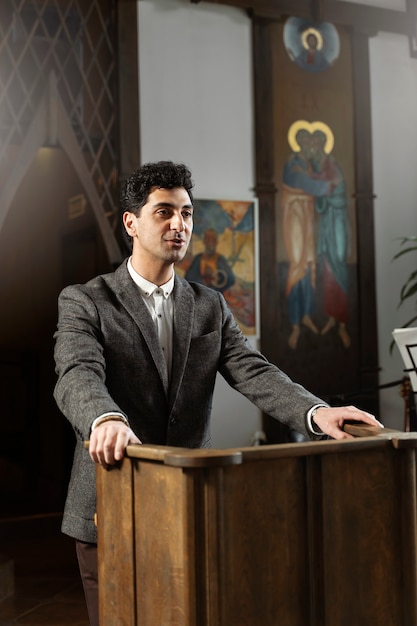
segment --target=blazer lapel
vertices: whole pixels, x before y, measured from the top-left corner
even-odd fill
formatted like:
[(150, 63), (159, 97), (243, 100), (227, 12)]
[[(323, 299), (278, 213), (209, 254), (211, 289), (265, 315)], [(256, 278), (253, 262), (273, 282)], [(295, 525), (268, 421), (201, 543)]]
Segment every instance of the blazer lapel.
[(174, 288), (174, 303), (173, 358), (170, 388), (170, 405), (172, 408), (182, 382), (187, 361), (192, 332), (195, 302), (192, 291), (186, 281), (176, 276)]
[(139, 328), (149, 349), (151, 355), (159, 374), (166, 392), (168, 395), (169, 387), (168, 376), (166, 363), (153, 321), (137, 287), (131, 277), (124, 262), (116, 271), (114, 275), (116, 282), (114, 289), (121, 303), (133, 319)]

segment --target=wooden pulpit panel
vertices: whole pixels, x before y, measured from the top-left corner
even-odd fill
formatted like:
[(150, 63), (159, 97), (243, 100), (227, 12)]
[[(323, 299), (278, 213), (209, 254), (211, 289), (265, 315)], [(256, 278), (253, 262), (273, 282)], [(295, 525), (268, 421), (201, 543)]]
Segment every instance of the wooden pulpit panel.
[[(135, 539), (134, 550), (136, 564), (136, 602), (137, 624), (170, 624), (177, 626), (196, 623), (196, 575), (195, 568), (196, 532), (195, 525), (194, 488), (192, 478), (187, 472), (177, 468), (149, 463), (133, 462), (133, 479), (135, 494), (134, 514), (135, 526)], [(146, 562), (149, 566), (143, 567)]]
[(219, 582), (223, 592), (219, 597), (221, 618), (218, 623), (226, 625), (253, 626), (257, 624), (268, 625), (277, 623), (278, 616), (285, 616), (290, 625), (304, 626), (309, 623), (308, 584), (308, 560), (307, 505), (303, 458), (284, 458), (244, 463), (240, 466), (223, 469), (222, 483), (218, 485), (217, 496), (219, 513), (220, 543), (218, 566), (221, 578)]
[(328, 455), (322, 458), (322, 488), (324, 553), (325, 623), (343, 626), (374, 624), (386, 626), (403, 623), (402, 588), (403, 580), (402, 561), (403, 553), (401, 519), (401, 480), (400, 467), (402, 460), (399, 455), (393, 455), (391, 450), (384, 450)]
[(134, 496), (132, 472), (133, 467), (131, 462), (124, 462), (108, 471), (99, 468), (97, 472), (97, 505), (98, 551), (99, 556), (98, 571), (100, 584), (99, 605), (100, 623), (104, 626), (116, 623), (120, 626), (131, 626), (136, 623), (136, 595), (135, 590), (136, 570), (135, 555), (132, 549), (134, 542), (134, 525), (133, 502)]
[(387, 433), (350, 441), (292, 444), (219, 451), (206, 451), (132, 445), (120, 466), (110, 471), (97, 470), (98, 505), (100, 626), (239, 626), (370, 626), (414, 626), (417, 622), (417, 570), (416, 433)]

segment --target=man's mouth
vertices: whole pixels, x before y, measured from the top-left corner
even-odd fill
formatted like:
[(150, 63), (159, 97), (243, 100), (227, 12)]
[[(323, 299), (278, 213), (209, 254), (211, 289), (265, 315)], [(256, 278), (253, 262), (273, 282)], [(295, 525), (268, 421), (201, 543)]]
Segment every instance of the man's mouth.
[(178, 237), (172, 237), (164, 239), (175, 244), (184, 244), (186, 243), (186, 239), (180, 236), (176, 236)]

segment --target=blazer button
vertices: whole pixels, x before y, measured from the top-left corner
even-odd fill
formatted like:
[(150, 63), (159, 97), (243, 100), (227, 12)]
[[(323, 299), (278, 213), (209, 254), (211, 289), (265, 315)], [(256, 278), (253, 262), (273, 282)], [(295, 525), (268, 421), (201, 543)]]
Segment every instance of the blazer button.
[(170, 419), (170, 423), (171, 425), (175, 425), (177, 422), (176, 417), (175, 419), (174, 417)]

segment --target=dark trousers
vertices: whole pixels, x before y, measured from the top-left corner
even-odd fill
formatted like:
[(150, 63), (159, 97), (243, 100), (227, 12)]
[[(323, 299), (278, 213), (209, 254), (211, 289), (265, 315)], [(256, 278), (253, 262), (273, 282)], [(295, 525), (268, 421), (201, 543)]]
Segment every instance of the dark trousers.
[(89, 616), (90, 626), (99, 626), (98, 611), (98, 573), (97, 544), (85, 543), (80, 541), (76, 541), (76, 551), (86, 602)]

